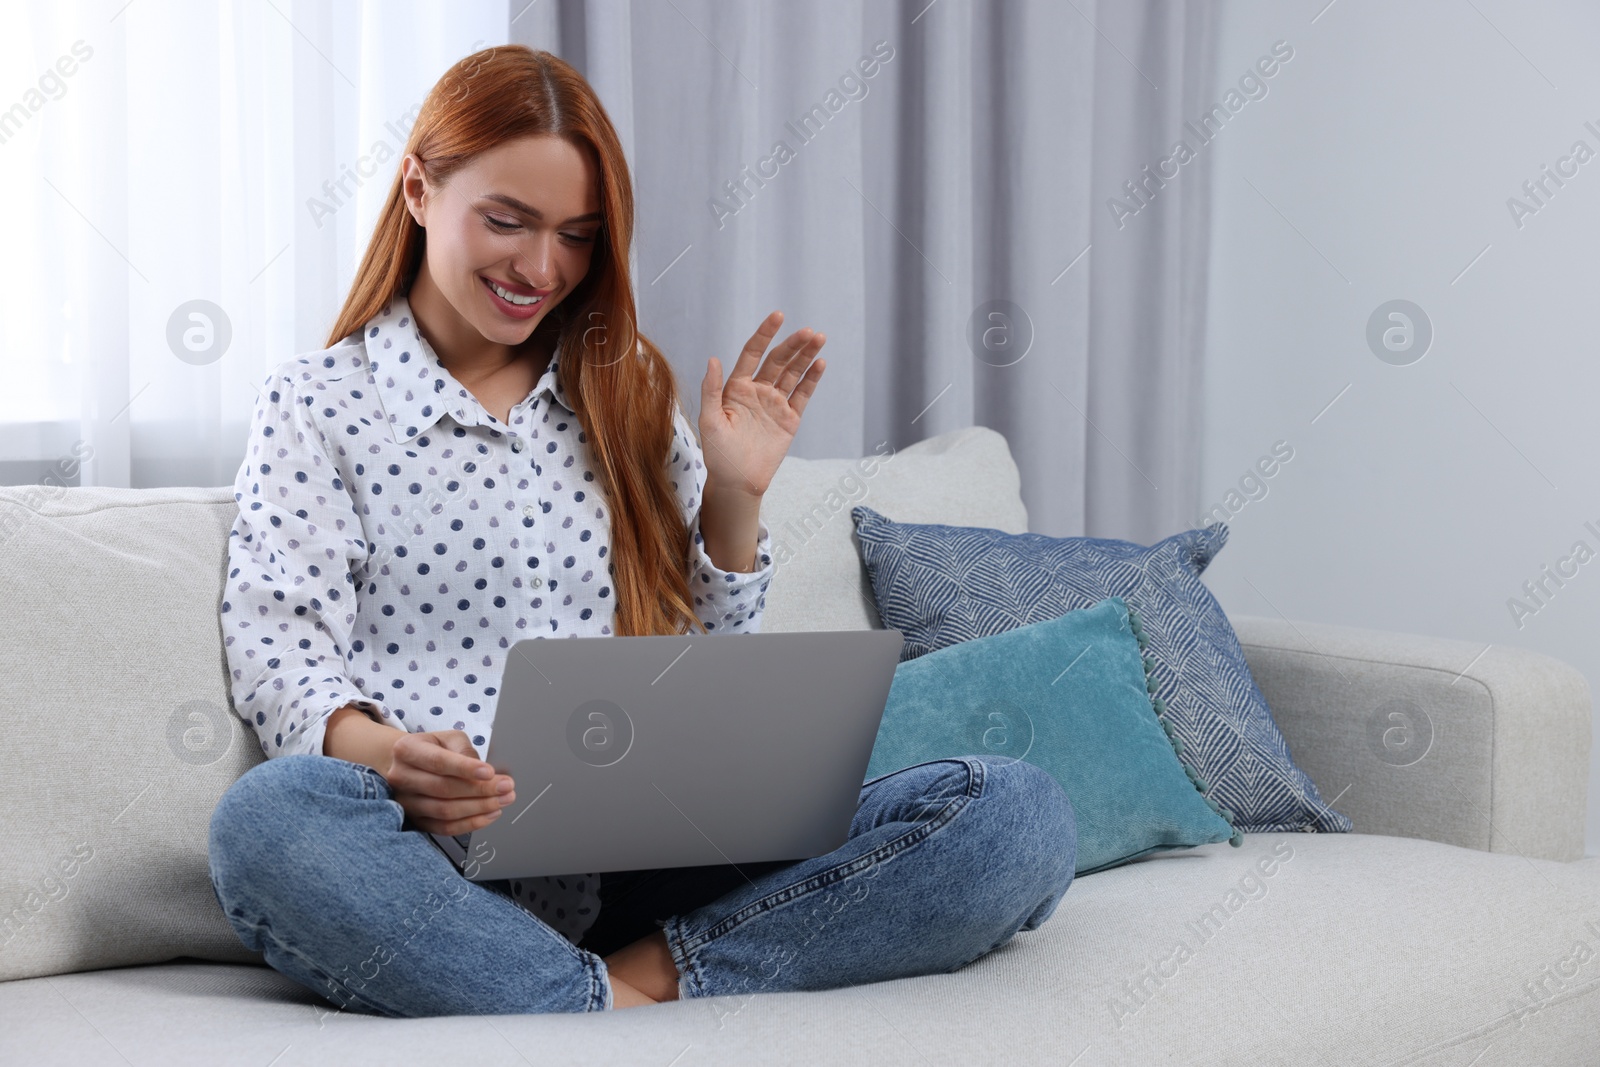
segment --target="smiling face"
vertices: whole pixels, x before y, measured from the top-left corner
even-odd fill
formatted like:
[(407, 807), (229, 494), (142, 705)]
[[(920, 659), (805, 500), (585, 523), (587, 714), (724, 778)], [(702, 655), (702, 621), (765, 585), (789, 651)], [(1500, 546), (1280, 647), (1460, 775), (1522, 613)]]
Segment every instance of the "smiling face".
[(426, 231), (424, 262), (413, 285), (415, 312), (437, 338), (436, 347), (466, 355), (485, 346), (520, 346), (587, 275), (601, 224), (597, 168), (588, 155), (562, 138), (546, 135), (514, 139), (484, 152), (454, 172), (444, 186), (430, 185), (413, 155), (402, 162), (403, 188), (410, 213)]

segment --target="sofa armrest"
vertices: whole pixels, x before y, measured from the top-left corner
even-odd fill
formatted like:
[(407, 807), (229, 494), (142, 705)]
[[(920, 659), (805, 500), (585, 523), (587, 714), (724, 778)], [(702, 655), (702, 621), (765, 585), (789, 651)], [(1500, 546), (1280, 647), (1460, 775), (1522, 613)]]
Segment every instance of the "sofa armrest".
[(1524, 649), (1261, 617), (1231, 618), (1251, 670), (1299, 766), (1313, 779), (1327, 804), (1352, 818), (1355, 832), (1421, 838), (1488, 851), (1569, 861), (1584, 856), (1591, 728), (1590, 692), (1585, 676), (1561, 660)]

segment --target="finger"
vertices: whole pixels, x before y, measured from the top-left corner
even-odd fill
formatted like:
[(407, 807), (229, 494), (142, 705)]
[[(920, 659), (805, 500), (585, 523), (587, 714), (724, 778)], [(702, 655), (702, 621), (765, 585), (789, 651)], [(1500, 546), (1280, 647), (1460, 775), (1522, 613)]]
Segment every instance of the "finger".
[(493, 768), (475, 754), (470, 755), (454, 749), (461, 742), (449, 736), (456, 731), (438, 731), (408, 735), (397, 742), (394, 750), (396, 759), (416, 769), (443, 776), (455, 777), (469, 782), (486, 780), (481, 771), (487, 767), (492, 777)]
[(802, 415), (810, 397), (814, 392), (825, 368), (825, 361), (818, 357), (813, 363), (790, 396), (790, 404), (798, 416)]
[(454, 836), (474, 832), (490, 824), (500, 817), (505, 808), (498, 811), (458, 821), (443, 821), (424, 816), (413, 816), (413, 822), (425, 832), (450, 836)]
[(811, 338), (785, 366), (782, 372), (773, 383), (776, 388), (787, 396), (795, 387), (814, 360), (826, 341), (826, 335), (819, 333)]
[(492, 814), (482, 817), (457, 823), (445, 823), (429, 820), (417, 824), (428, 832), (449, 836), (457, 836), (474, 832), (485, 827), (498, 818), (499, 814)]
[(451, 776), (443, 776), (405, 766), (403, 773), (390, 777), (390, 782), (397, 796), (408, 809), (413, 802), (424, 800), (435, 803), (456, 802), (474, 805), (473, 811), (491, 810), (516, 799), (515, 785), (510, 776), (501, 775), (492, 781), (481, 785)]
[[(702, 377), (700, 410), (702, 419), (705, 413), (720, 410), (721, 396), (723, 389), (721, 363), (716, 357), (709, 357), (706, 374)], [(704, 438), (704, 429), (700, 431)]]
[(752, 376), (764, 352), (781, 325), (783, 318), (781, 310), (776, 310), (769, 314), (743, 347), (733, 369), (731, 377)]
[(475, 786), (480, 794), (487, 795), (503, 794), (515, 785), (512, 776), (499, 771), (486, 761), (478, 757), (476, 748), (463, 730), (448, 730), (415, 735), (435, 738), (447, 749), (464, 757), (471, 768), (471, 773), (464, 777), (455, 777), (453, 781), (463, 782), (469, 788)]
[[(494, 796), (503, 789), (504, 783), (513, 781), (508, 775), (496, 775), (492, 766), (477, 758), (464, 734), (456, 731), (439, 731), (408, 735), (397, 742), (393, 751), (394, 763), (389, 779), (401, 789), (436, 796)], [(470, 755), (451, 750), (464, 742), (474, 754)], [(480, 777), (478, 771), (489, 771), (489, 778)]]
[(443, 799), (464, 798), (491, 799), (515, 792), (515, 781), (508, 775), (501, 774), (488, 781), (469, 780), (449, 775), (439, 774), (396, 762), (393, 768), (401, 773), (389, 775), (390, 783), (400, 792)]
[(508, 809), (497, 804), (484, 809), (480, 802), (464, 801), (443, 801), (431, 798), (410, 796), (406, 798), (404, 805), (414, 821), (422, 825), (431, 824), (455, 825), (463, 828), (445, 831), (451, 833), (460, 833), (486, 825)]
[(451, 798), (437, 797), (420, 794), (410, 794), (407, 798), (410, 807), (425, 815), (443, 820), (470, 818), (503, 809), (514, 802), (514, 796), (507, 794), (497, 797), (477, 797)]
[(754, 380), (775, 383), (786, 370), (793, 366), (798, 356), (803, 359), (806, 350), (815, 340), (817, 333), (808, 326), (793, 333), (770, 352), (761, 367), (753, 376)]

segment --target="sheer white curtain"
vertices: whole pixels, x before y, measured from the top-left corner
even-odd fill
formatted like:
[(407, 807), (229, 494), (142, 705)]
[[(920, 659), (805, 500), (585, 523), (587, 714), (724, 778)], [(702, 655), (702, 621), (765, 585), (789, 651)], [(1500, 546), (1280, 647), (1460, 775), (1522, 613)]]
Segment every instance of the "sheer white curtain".
[(510, 20), (505, 0), (450, 4), (337, 0), (144, 0), (49, 4), (0, 0), (0, 200), (9, 207), (0, 264), (0, 482), (132, 486), (232, 484), (258, 383), (269, 366), (321, 346), (351, 277), (418, 105), (439, 75), (463, 54), (505, 41)]

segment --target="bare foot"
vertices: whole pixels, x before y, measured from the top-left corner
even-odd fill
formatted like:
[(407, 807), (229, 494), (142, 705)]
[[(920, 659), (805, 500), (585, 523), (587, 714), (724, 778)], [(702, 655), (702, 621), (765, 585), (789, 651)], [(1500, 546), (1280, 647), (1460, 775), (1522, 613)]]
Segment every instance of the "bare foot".
[(678, 986), (679, 976), (663, 931), (659, 929), (603, 958), (611, 976), (656, 1003), (678, 999)]
[(612, 973), (610, 977), (612, 988), (613, 1010), (629, 1007), (653, 1004), (658, 1002), (640, 991), (635, 987)]

